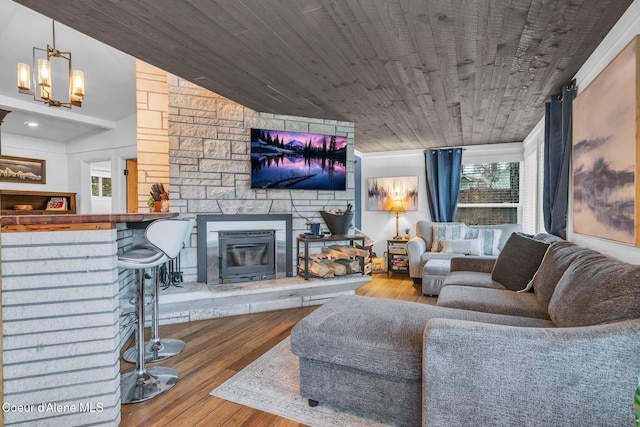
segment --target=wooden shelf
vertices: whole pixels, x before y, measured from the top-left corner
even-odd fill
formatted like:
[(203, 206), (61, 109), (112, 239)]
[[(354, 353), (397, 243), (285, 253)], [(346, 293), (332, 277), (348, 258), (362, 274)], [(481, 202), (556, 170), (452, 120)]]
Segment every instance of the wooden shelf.
[[(55, 215), (76, 214), (76, 193), (62, 192), (47, 192), (31, 191), (9, 190), (0, 190), (0, 213), (2, 216), (23, 215)], [(68, 210), (46, 210), (47, 204), (52, 197), (64, 197), (67, 202)], [(14, 205), (33, 205), (33, 210), (15, 210)]]

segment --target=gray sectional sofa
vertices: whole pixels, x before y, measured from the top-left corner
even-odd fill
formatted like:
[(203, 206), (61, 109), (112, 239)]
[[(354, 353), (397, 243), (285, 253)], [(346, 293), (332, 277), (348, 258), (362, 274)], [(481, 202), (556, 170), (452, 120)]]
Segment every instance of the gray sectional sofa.
[(410, 426), (481, 425), (591, 426), (634, 425), (633, 396), (640, 371), (640, 266), (625, 263), (564, 241), (550, 243), (525, 292), (509, 289), (493, 278), (484, 261), (473, 260), (466, 266), (482, 266), (478, 272), (465, 272), (463, 284), (459, 274), (450, 273), (436, 306), (358, 296), (346, 296), (334, 298), (298, 323), (292, 331), (292, 350), (300, 359), (300, 391), (304, 398), (394, 425)]

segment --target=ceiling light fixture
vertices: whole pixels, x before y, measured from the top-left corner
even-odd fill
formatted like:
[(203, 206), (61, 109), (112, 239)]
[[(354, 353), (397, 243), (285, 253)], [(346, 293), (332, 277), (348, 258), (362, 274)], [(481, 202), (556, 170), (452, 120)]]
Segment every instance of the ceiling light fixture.
[(37, 127), (40, 125), (36, 122), (32, 121), (28, 121), (24, 122), (24, 124), (30, 127)]
[[(84, 99), (84, 72), (77, 70), (72, 70), (71, 56), (71, 52), (64, 52), (56, 49), (55, 38), (55, 21), (52, 21), (53, 42), (53, 46), (47, 45), (47, 49), (33, 47), (33, 57), (32, 68), (29, 64), (23, 63), (17, 63), (17, 76), (19, 92), (32, 95), (36, 101), (42, 102), (51, 107), (61, 107), (72, 108), (72, 106), (81, 107)], [(60, 101), (53, 98), (53, 90), (51, 70), (51, 58), (58, 59), (62, 59), (68, 61), (68, 80), (69, 96), (68, 101)], [(39, 90), (32, 89), (31, 84), (32, 79), (39, 86)]]

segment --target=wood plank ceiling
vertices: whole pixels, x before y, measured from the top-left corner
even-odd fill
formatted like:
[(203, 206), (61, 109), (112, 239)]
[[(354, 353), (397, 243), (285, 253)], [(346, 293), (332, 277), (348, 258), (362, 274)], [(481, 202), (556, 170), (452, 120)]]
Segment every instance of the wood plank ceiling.
[(59, 0), (53, 1), (15, 0), (24, 5), (107, 44), (260, 112), (354, 121), (356, 125), (356, 149), (367, 152), (522, 141), (544, 114), (544, 102), (570, 80), (633, 0), (173, 0)]

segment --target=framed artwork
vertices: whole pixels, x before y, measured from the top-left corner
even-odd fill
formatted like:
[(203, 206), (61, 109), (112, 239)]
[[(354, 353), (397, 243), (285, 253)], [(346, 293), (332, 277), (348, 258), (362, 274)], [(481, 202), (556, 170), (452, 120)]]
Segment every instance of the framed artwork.
[(640, 186), (635, 182), (638, 171), (638, 153), (640, 138), (638, 130), (638, 83), (638, 37), (635, 37), (573, 101), (573, 232), (611, 240), (639, 247), (638, 220), (638, 193)]
[(388, 211), (394, 199), (402, 199), (405, 210), (412, 211), (418, 209), (418, 176), (407, 176), (403, 177), (392, 177), (368, 178), (368, 195), (367, 210), (379, 210)]
[(45, 160), (34, 159), (10, 156), (0, 156), (0, 182), (17, 182), (37, 184), (46, 184), (46, 177)]

